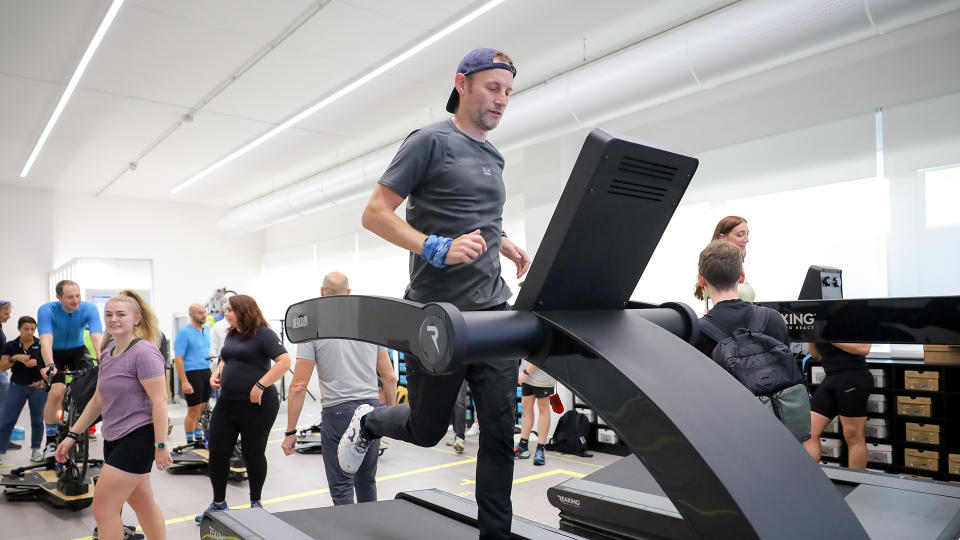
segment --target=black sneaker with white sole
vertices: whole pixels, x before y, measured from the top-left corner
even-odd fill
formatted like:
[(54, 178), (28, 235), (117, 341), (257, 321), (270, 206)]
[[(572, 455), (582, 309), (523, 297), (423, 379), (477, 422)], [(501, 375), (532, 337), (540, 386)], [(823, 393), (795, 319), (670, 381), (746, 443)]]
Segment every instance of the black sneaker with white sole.
[(365, 457), (371, 441), (361, 436), (362, 418), (374, 409), (371, 405), (363, 404), (356, 409), (349, 425), (339, 441), (338, 450), (338, 459), (341, 469), (348, 474), (355, 474), (361, 465)]

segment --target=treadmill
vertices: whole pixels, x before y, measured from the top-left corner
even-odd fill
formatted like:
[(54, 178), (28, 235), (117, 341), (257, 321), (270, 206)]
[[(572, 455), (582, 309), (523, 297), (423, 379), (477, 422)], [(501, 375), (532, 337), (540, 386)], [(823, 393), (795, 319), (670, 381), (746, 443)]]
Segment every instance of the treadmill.
[[(548, 489), (547, 495), (551, 504), (560, 510), (560, 529), (594, 540), (652, 539), (688, 540), (699, 538), (684, 520), (671, 501), (636, 456), (630, 455), (581, 479), (574, 478)], [(880, 472), (862, 471), (826, 465), (820, 467), (844, 498), (872, 540), (952, 540), (960, 537), (960, 486), (949, 483), (903, 477)], [(801, 506), (804, 501), (798, 500), (793, 503)]]
[[(757, 404), (756, 397), (689, 343), (699, 335), (698, 317), (687, 304), (667, 302), (658, 306), (629, 300), (697, 168), (696, 158), (615, 137), (597, 128), (588, 134), (512, 311), (464, 312), (445, 302), (423, 304), (401, 299), (355, 295), (322, 297), (299, 302), (288, 307), (284, 324), (286, 335), (295, 344), (320, 339), (348, 339), (378, 344), (401, 352), (427, 372), (438, 375), (456, 372), (468, 363), (529, 361), (569, 388), (612, 426), (658, 484), (695, 537), (722, 540), (773, 538), (780, 540), (866, 540), (868, 535), (840, 494), (778, 420)], [(260, 509), (208, 512), (201, 521), (201, 538), (429, 538), (449, 531), (475, 538), (477, 504), (443, 492), (400, 493), (397, 500), (270, 514)], [(575, 533), (558, 531), (514, 517), (514, 538), (575, 538)], [(690, 391), (677, 392), (678, 380)]]

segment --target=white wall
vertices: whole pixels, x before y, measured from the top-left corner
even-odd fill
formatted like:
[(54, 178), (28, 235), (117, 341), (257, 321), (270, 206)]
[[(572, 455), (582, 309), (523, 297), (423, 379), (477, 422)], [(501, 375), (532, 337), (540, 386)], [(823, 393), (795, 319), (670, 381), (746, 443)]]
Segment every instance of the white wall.
[[(218, 232), (213, 225), (221, 212), (207, 206), (183, 204), (171, 204), (79, 195), (27, 189), (0, 188), (0, 198), (3, 202), (4, 243), (3, 270), (0, 274), (0, 297), (13, 301), (13, 326), (20, 315), (36, 315), (37, 306), (54, 298), (49, 290), (48, 277), (52, 270), (77, 257), (132, 258), (153, 259), (154, 307), (164, 331), (169, 332), (173, 314), (185, 312), (191, 302), (206, 302), (215, 288), (226, 286), (242, 292), (256, 293), (262, 248), (262, 234), (232, 237)], [(120, 289), (130, 285), (119, 282), (115, 286)]]
[[(698, 254), (708, 241), (717, 219), (730, 213), (747, 217), (752, 230), (746, 271), (761, 300), (795, 299), (808, 264), (840, 266), (845, 272), (845, 294), (849, 297), (960, 294), (960, 286), (950, 273), (960, 262), (960, 226), (929, 229), (925, 225), (923, 177), (917, 170), (960, 162), (960, 72), (956, 68), (956, 51), (960, 49), (960, 13), (954, 13), (612, 120), (600, 128), (696, 155), (701, 165), (633, 296), (646, 301), (682, 300), (702, 309), (692, 296)], [(321, 275), (335, 268), (349, 273), (356, 293), (401, 296), (406, 279), (407, 254), (359, 228), (362, 198), (267, 230), (261, 286), (270, 291), (271, 314), (280, 314), (289, 302), (318, 294)], [(509, 191), (504, 227), (534, 254), (588, 129), (507, 152), (504, 176)], [(883, 108), (884, 170), (877, 169), (875, 109)]]

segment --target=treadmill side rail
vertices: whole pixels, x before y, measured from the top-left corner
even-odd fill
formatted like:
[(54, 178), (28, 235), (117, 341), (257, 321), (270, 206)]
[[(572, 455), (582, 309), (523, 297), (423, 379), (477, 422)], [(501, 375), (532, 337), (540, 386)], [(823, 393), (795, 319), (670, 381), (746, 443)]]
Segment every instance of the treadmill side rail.
[(200, 527), (200, 538), (205, 539), (221, 539), (270, 540), (280, 539), (287, 540), (312, 540), (312, 538), (289, 524), (262, 509), (256, 508), (249, 509), (229, 510), (204, 513)]

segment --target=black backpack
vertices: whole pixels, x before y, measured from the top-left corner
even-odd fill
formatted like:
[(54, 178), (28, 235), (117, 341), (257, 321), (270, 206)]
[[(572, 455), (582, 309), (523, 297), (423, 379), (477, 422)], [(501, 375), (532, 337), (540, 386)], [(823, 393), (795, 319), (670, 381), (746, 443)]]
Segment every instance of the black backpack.
[(732, 335), (728, 335), (706, 317), (700, 320), (701, 331), (718, 343), (712, 353), (713, 360), (731, 374), (756, 396), (770, 396), (780, 391), (805, 381), (794, 356), (784, 343), (763, 333), (763, 329), (771, 315), (780, 316), (774, 310), (751, 305), (753, 310), (746, 328), (736, 328)]
[(573, 454), (584, 457), (591, 457), (587, 452), (587, 443), (590, 432), (590, 421), (586, 416), (575, 410), (570, 410), (563, 414), (558, 420), (551, 443), (551, 449), (563, 453)]

